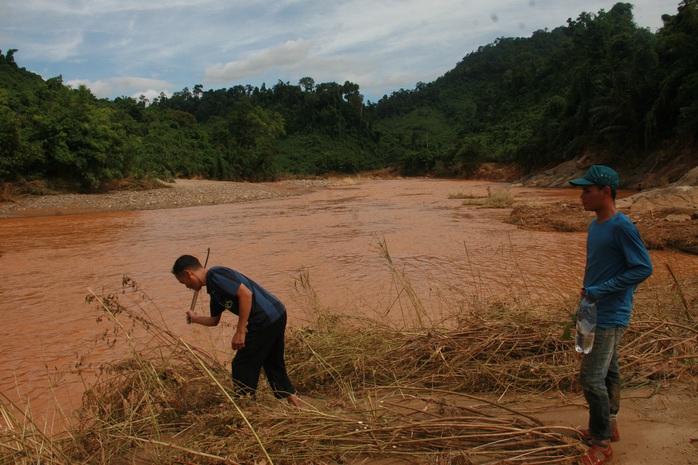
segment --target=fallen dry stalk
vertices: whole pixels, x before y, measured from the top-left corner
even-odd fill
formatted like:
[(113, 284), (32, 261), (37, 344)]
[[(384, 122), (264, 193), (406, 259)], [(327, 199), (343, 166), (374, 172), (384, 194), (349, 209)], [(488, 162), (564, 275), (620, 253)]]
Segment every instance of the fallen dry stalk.
[[(341, 379), (341, 384), (355, 387), (397, 384), (455, 391), (496, 393), (511, 392), (539, 394), (551, 390), (567, 390), (575, 388), (579, 360), (572, 347), (572, 340), (562, 340), (563, 326), (553, 321), (492, 322), (475, 320), (468, 323), (467, 330), (438, 328), (412, 332), (377, 329), (380, 334), (371, 335), (373, 325), (362, 324), (362, 339), (351, 336), (360, 330), (347, 322), (338, 326), (333, 336), (300, 330), (289, 341), (289, 362), (295, 378), (302, 380), (302, 390), (326, 393), (335, 386), (331, 379)], [(698, 376), (696, 338), (698, 330), (689, 326), (650, 318), (634, 322), (626, 332), (620, 356), (628, 386), (648, 383), (648, 374), (660, 367), (672, 366), (666, 375), (679, 378)], [(339, 340), (344, 341), (340, 349), (335, 344)], [(300, 345), (310, 347), (310, 353)]]
[(264, 455), (267, 459), (270, 465), (274, 464), (259, 436), (245, 414), (226, 389), (220, 382), (213, 373), (209, 370), (204, 362), (196, 356), (195, 352), (191, 348), (185, 341), (182, 341), (191, 354), (200, 364), (202, 368), (220, 390), (220, 391), (233, 406), (250, 430), (259, 444)]
[[(444, 406), (442, 398), (437, 404), (431, 396), (404, 395), (406, 389), (402, 388), (403, 394), (387, 393), (377, 401), (379, 407), (368, 411), (355, 408), (340, 417), (315, 416), (314, 411), (304, 411), (294, 415), (294, 421), (276, 421), (276, 441), (283, 441), (283, 447), (301, 459), (316, 460), (341, 453), (348, 460), (351, 455), (383, 457), (400, 456), (424, 463), (435, 457), (457, 457), (467, 461), (451, 463), (477, 463), (481, 460), (494, 459), (506, 463), (571, 463), (571, 459), (584, 450), (579, 443), (571, 440), (516, 413), (498, 411), (497, 407), (490, 405), (491, 409), (474, 409), (469, 416), (445, 415), (440, 411)], [(323, 424), (322, 430), (313, 430), (307, 435), (301, 430), (294, 433), (296, 420), (301, 424)], [(449, 393), (454, 399), (459, 397), (457, 393)], [(456, 409), (455, 402), (448, 404)], [(279, 431), (283, 427), (288, 433)]]
[(233, 465), (240, 465), (239, 463), (227, 458), (201, 452), (181, 447), (171, 442), (168, 443), (151, 439), (146, 439), (130, 436), (123, 436), (122, 439), (126, 439), (132, 441), (145, 443), (151, 445), (156, 445), (161, 446), (179, 451), (184, 452), (188, 455), (198, 456), (203, 458), (212, 459), (222, 463)]
[[(210, 353), (180, 339), (153, 312), (148, 300), (128, 296), (143, 291), (129, 279), (124, 279), (125, 294), (93, 297), (116, 328), (104, 336), (109, 346), (126, 348), (123, 358), (106, 364), (86, 394), (65, 435), (50, 438), (30, 421), (18, 417), (16, 407), (0, 399), (0, 464), (19, 463), (138, 463), (146, 458), (152, 464), (191, 463), (205, 464), (236, 463), (296, 464), (369, 463), (373, 460), (397, 460), (401, 463), (478, 464), (489, 463), (516, 464), (573, 463), (584, 449), (571, 428), (543, 425), (534, 417), (487, 398), (515, 394), (539, 395), (552, 390), (575, 391), (579, 360), (565, 331), (572, 322), (548, 313), (545, 318), (511, 311), (506, 318), (489, 318), (487, 307), (463, 312), (457, 327), (427, 324), (428, 318), (412, 317), (418, 325), (399, 329), (365, 319), (360, 321), (334, 314), (323, 307), (314, 291), (309, 300), (319, 318), (310, 328), (288, 328), (286, 362), (305, 408), (292, 409), (274, 398), (263, 384), (256, 400), (233, 398), (228, 370)], [(695, 381), (698, 374), (697, 326), (670, 302), (643, 302), (624, 338), (621, 357), (627, 385), (640, 385), (671, 378)], [(686, 301), (690, 307), (695, 286), (684, 286)], [(420, 314), (425, 309), (414, 301), (414, 311)], [(301, 287), (309, 285), (309, 276), (303, 277)], [(405, 274), (398, 281), (409, 287)], [(659, 291), (656, 296), (673, 296)]]

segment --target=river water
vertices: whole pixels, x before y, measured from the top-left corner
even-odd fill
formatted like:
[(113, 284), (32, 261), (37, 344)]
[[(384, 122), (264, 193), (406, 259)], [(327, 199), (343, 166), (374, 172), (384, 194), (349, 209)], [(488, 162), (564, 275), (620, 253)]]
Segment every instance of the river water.
[[(105, 328), (96, 322), (100, 310), (84, 301), (90, 290), (100, 293), (119, 289), (124, 274), (137, 281), (160, 310), (174, 332), (186, 340), (202, 329), (186, 325), (183, 318), (193, 295), (169, 274), (173, 262), (180, 254), (191, 253), (203, 261), (210, 247), (209, 265), (229, 265), (260, 283), (287, 303), (290, 325), (307, 325), (312, 318), (296, 286), (301, 272), (307, 273), (322, 305), (337, 313), (388, 319), (397, 324), (404, 323), (404, 297), (379, 244), (384, 243), (397, 270), (405, 273), (425, 309), (435, 320), (454, 312), (462, 302), (472, 299), (506, 299), (514, 294), (533, 304), (564, 305), (580, 286), (584, 261), (585, 233), (527, 232), (505, 222), (509, 209), (485, 209), (463, 204), (463, 200), (449, 198), (450, 194), (486, 195), (486, 187), (497, 188), (500, 184), (470, 181), (412, 179), (404, 180), (368, 181), (330, 187), (297, 197), (234, 204), (177, 209), (0, 220), (0, 318), (0, 349), (4, 357), (0, 372), (0, 393), (21, 406), (30, 405), (34, 415), (51, 415), (57, 399), (62, 408), (79, 405), (83, 382), (69, 371), (86, 352), (93, 361), (108, 360), (114, 355), (105, 346), (95, 345), (95, 338)], [(512, 187), (517, 200), (543, 202), (563, 199), (578, 203), (577, 189), (536, 189)], [(652, 251), (655, 264), (667, 261), (698, 270), (698, 257), (683, 254)], [(200, 312), (208, 298), (199, 300)]]

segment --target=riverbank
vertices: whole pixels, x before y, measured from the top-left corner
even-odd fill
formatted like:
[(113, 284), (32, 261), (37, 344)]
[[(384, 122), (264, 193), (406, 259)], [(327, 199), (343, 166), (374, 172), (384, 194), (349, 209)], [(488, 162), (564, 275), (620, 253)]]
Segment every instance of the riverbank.
[(0, 203), (0, 218), (13, 218), (98, 213), (106, 212), (166, 209), (210, 205), (216, 205), (295, 196), (330, 185), (335, 181), (321, 179), (313, 180), (290, 180), (271, 183), (253, 183), (216, 181), (193, 179), (179, 179), (174, 182), (160, 182), (152, 188), (136, 190), (114, 190), (106, 193), (90, 194), (64, 193), (37, 195), (28, 195), (8, 196), (8, 200)]

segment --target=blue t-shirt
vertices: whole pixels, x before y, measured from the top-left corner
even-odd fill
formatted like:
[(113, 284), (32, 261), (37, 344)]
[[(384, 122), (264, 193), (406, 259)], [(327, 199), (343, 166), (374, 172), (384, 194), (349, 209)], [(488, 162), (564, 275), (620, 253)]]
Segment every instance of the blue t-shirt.
[(261, 286), (240, 273), (229, 268), (218, 266), (214, 266), (207, 271), (206, 278), (207, 292), (210, 296), (210, 310), (211, 316), (220, 316), (225, 309), (239, 316), (239, 301), (237, 294), (240, 285), (244, 284), (252, 293), (252, 306), (247, 325), (248, 330), (256, 330), (266, 327), (274, 322), (287, 311), (281, 301)]
[(597, 304), (597, 327), (602, 328), (609, 328), (617, 326), (628, 326), (633, 304), (633, 295), (637, 286), (652, 274), (652, 265), (649, 255), (636, 227), (626, 215), (620, 212), (607, 220), (599, 223), (596, 218), (590, 223), (587, 240), (587, 257), (584, 284), (588, 297)]

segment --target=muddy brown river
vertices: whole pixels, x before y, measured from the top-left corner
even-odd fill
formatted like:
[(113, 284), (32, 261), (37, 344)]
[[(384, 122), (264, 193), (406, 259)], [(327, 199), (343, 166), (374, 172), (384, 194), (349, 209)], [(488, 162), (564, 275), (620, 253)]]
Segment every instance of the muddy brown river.
[[(556, 233), (524, 231), (504, 222), (510, 209), (486, 209), (462, 204), (463, 200), (449, 198), (449, 194), (486, 195), (486, 187), (502, 186), (491, 182), (411, 179), (361, 182), (353, 185), (338, 185), (297, 197), (223, 205), (161, 210), (0, 220), (0, 316), (0, 349), (4, 357), (0, 370), (0, 393), (22, 406), (29, 405), (35, 416), (52, 414), (56, 399), (63, 408), (78, 405), (83, 391), (82, 380), (69, 370), (87, 353), (91, 362), (110, 360), (116, 355), (94, 340), (105, 327), (95, 322), (101, 311), (84, 301), (91, 288), (98, 293), (119, 289), (124, 274), (137, 281), (157, 306), (172, 329), (186, 341), (209, 329), (185, 325), (184, 316), (193, 295), (171, 276), (170, 267), (179, 254), (190, 253), (205, 259), (207, 247), (211, 249), (209, 265), (229, 265), (259, 282), (287, 303), (291, 325), (307, 325), (312, 318), (296, 285), (302, 269), (306, 271), (322, 305), (337, 313), (388, 319), (395, 324), (404, 324), (405, 298), (378, 245), (383, 240), (396, 267), (407, 276), (426, 311), (435, 321), (458, 310), (458, 304), (471, 299), (495, 299), (513, 295), (535, 304), (562, 305), (580, 286), (584, 260), (585, 233)], [(577, 189), (534, 189), (513, 187), (517, 200), (543, 202), (564, 199), (578, 203)], [(652, 251), (655, 265), (670, 261), (678, 269), (698, 270), (698, 257), (679, 253)], [(199, 303), (200, 312), (207, 301), (206, 296)]]

